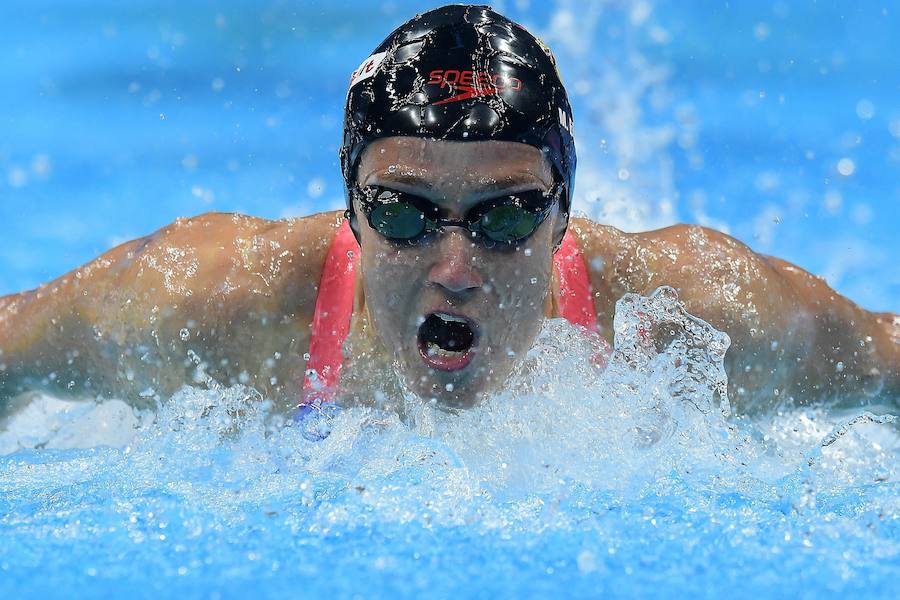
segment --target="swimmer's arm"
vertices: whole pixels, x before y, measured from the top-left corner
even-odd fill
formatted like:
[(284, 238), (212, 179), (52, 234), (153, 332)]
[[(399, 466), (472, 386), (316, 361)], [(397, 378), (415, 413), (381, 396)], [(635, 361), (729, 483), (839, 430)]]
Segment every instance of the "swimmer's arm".
[(872, 402), (895, 399), (900, 395), (900, 354), (898, 350), (897, 315), (867, 312), (829, 288), (823, 281), (786, 262), (761, 256), (730, 236), (700, 227), (679, 225), (641, 234), (628, 234), (576, 218), (572, 227), (582, 240), (594, 289), (599, 321), (604, 331), (611, 332), (616, 301), (626, 292), (650, 293), (662, 284), (674, 287), (689, 311), (729, 334), (733, 343), (725, 359), (732, 401), (747, 407), (759, 403), (770, 405), (791, 396), (801, 401), (834, 397)]
[(168, 395), (183, 384), (202, 381), (204, 373), (221, 383), (246, 383), (270, 396), (290, 402), (304, 370), (309, 331), (321, 268), (337, 222), (335, 212), (300, 219), (273, 221), (233, 215), (213, 213), (181, 220), (147, 237), (121, 245), (81, 268), (35, 290), (0, 299), (0, 402), (25, 390), (46, 390), (56, 394), (118, 396), (135, 401)]
[[(876, 401), (881, 400), (900, 404), (900, 315), (887, 312), (872, 312), (864, 309), (832, 289), (823, 279), (779, 258), (760, 256), (759, 258), (773, 268), (784, 285), (793, 292), (796, 304), (814, 324), (815, 340), (814, 346), (816, 360), (811, 360), (797, 369), (798, 383), (802, 387), (816, 390), (823, 396), (858, 398)], [(781, 309), (776, 305), (769, 311)]]

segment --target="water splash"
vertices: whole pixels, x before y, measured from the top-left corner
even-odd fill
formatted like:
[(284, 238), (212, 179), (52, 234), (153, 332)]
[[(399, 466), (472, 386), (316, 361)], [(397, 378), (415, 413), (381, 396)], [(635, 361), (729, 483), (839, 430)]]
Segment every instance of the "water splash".
[[(154, 412), (132, 410), (119, 401), (73, 405), (41, 396), (13, 417), (0, 436), (3, 451), (29, 445), (44, 449), (21, 449), (0, 459), (0, 582), (27, 581), (30, 590), (42, 589), (27, 569), (52, 548), (47, 540), (64, 539), (67, 551), (50, 561), (58, 585), (69, 585), (86, 577), (107, 576), (110, 591), (117, 575), (148, 590), (250, 588), (262, 578), (323, 574), (336, 562), (378, 579), (393, 568), (419, 574), (421, 590), (449, 590), (453, 572), (479, 559), (538, 585), (552, 568), (573, 578), (574, 589), (596, 590), (601, 581), (615, 581), (625, 568), (643, 568), (648, 586), (704, 568), (721, 568), (723, 590), (746, 577), (753, 557), (778, 566), (778, 556), (791, 555), (799, 571), (831, 577), (815, 582), (806, 575), (793, 584), (811, 589), (864, 568), (863, 550), (889, 560), (899, 556), (896, 481), (900, 439), (886, 417), (831, 415), (819, 407), (754, 418), (730, 415), (723, 366), (728, 337), (685, 311), (673, 290), (664, 288), (649, 296), (627, 295), (617, 305), (614, 352), (605, 371), (592, 360), (600, 341), (562, 320), (550, 320), (506, 387), (473, 409), (450, 414), (412, 396), (402, 398), (399, 412), (364, 406), (330, 407), (298, 423), (272, 412), (272, 405), (246, 386), (181, 389)], [(311, 591), (358, 591), (358, 580), (319, 579)], [(684, 546), (716, 548), (728, 543), (729, 552), (685, 554)], [(416, 552), (444, 568), (420, 570), (411, 558)], [(131, 563), (155, 568), (130, 571), (115, 557), (126, 555)], [(879, 568), (873, 580), (889, 582), (890, 569)]]
[(646, 1), (624, 3), (613, 0), (595, 0), (588, 2), (560, 0), (548, 24), (534, 29), (554, 50), (560, 63), (566, 65), (566, 87), (581, 111), (575, 115), (575, 126), (578, 130), (579, 174), (573, 207), (595, 220), (628, 231), (649, 230), (673, 224), (677, 220), (679, 195), (676, 189), (674, 163), (680, 146), (687, 149), (691, 161), (703, 159), (693, 148), (697, 134), (697, 110), (683, 99), (677, 106), (670, 88), (669, 67), (647, 58), (646, 44), (665, 45), (671, 36), (656, 19), (654, 3)]

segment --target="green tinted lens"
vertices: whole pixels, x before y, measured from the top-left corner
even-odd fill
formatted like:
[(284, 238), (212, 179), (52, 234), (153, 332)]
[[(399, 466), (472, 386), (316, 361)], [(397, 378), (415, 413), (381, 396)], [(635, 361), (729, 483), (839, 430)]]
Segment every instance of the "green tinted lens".
[(522, 207), (514, 205), (501, 205), (493, 208), (483, 215), (479, 222), (482, 233), (489, 239), (499, 242), (514, 242), (525, 238), (532, 234), (536, 227), (536, 215)]
[(370, 221), (373, 227), (382, 235), (388, 238), (402, 240), (407, 240), (415, 238), (425, 230), (426, 224), (425, 216), (420, 209), (406, 202), (397, 202), (388, 204), (381, 204), (370, 212)]

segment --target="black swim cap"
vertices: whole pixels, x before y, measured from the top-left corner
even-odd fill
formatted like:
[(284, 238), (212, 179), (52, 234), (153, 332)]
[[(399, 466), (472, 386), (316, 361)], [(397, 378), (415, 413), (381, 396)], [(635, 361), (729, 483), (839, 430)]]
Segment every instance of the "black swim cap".
[(536, 147), (544, 152), (565, 187), (561, 210), (568, 215), (576, 163), (571, 108), (550, 50), (522, 27), (485, 6), (449, 5), (416, 16), (391, 33), (351, 76), (345, 114), (341, 164), (347, 190), (351, 189), (359, 156), (367, 145), (380, 137), (409, 136), (462, 141), (497, 140), (520, 142)]

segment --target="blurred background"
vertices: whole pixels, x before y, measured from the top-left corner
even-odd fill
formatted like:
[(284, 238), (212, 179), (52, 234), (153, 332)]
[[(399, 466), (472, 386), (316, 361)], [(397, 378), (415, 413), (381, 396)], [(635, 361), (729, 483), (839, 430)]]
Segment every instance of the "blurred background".
[[(579, 155), (575, 208), (589, 217), (633, 231), (681, 222), (698, 223), (728, 232), (762, 253), (778, 255), (826, 278), (831, 285), (869, 309), (900, 311), (900, 78), (900, 7), (890, 2), (715, 0), (694, 3), (651, 1), (544, 2), (517, 0), (492, 5), (543, 38), (554, 50), (573, 103)], [(85, 262), (116, 244), (151, 232), (176, 218), (211, 211), (237, 211), (270, 218), (302, 215), (344, 206), (337, 156), (347, 76), (391, 30), (411, 16), (441, 3), (406, 0), (371, 2), (100, 0), (4, 0), (0, 5), (0, 294), (31, 288)]]

